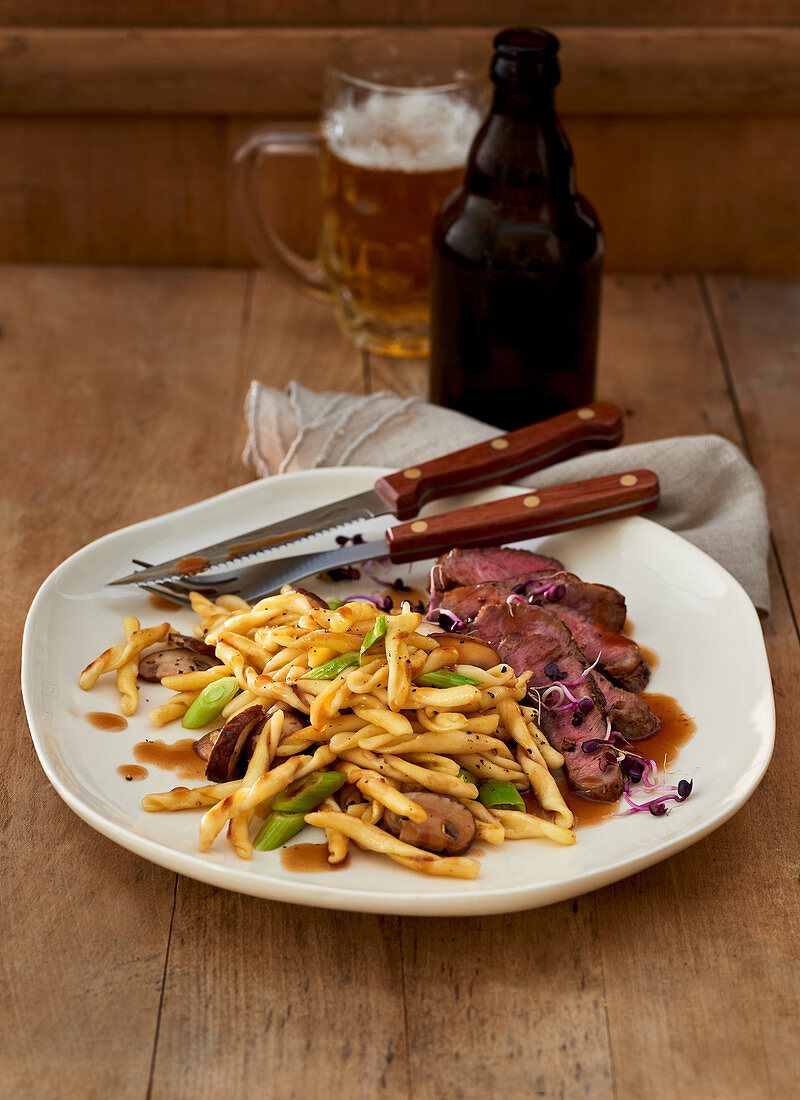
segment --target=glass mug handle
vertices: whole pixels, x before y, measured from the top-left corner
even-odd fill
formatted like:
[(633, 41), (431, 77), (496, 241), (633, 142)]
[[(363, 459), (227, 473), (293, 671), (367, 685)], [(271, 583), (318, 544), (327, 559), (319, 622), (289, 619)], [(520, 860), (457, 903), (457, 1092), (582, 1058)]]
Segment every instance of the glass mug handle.
[(231, 153), (229, 164), (229, 178), (233, 203), (247, 245), (258, 259), (266, 265), (274, 265), (276, 260), (282, 269), (289, 272), (308, 290), (316, 296), (330, 299), (331, 293), (329, 281), (319, 261), (301, 256), (280, 237), (264, 213), (259, 196), (259, 171), (265, 159), (271, 155), (295, 156), (299, 154), (309, 154), (319, 157), (322, 150), (322, 139), (314, 130), (289, 132), (258, 129), (247, 134)]

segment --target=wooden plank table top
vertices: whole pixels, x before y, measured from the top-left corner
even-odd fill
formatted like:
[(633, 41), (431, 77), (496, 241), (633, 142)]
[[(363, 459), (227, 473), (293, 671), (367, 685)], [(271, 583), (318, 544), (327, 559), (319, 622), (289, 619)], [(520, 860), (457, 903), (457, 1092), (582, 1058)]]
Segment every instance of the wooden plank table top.
[(800, 1078), (796, 779), (800, 766), (795, 697), (800, 693), (800, 447), (800, 286), (729, 278), (608, 278), (605, 290), (598, 395), (625, 407), (627, 441), (714, 431), (741, 445), (764, 479), (773, 529), (771, 569), (772, 612), (763, 625), (775, 683), (778, 724), (776, 753), (762, 785), (734, 818), (700, 843), (640, 874), (569, 902), (507, 916), (445, 919), (359, 915), (274, 903), (216, 889), (148, 863), (95, 833), (66, 807), (47, 781), (31, 744), (19, 691), (19, 643), (27, 607), (43, 579), (66, 555), (111, 530), (209, 496), (252, 477), (241, 461), (244, 394), (253, 377), (280, 387), (294, 377), (317, 390), (425, 392), (425, 364), (365, 360), (338, 336), (328, 309), (264, 272), (0, 266), (4, 559), (7, 578), (0, 591), (4, 637), (0, 666), (9, 722), (0, 741), (0, 910), (2, 921), (0, 1096), (15, 1097), (380, 1097), (437, 1100), (442, 1097), (791, 1097)]

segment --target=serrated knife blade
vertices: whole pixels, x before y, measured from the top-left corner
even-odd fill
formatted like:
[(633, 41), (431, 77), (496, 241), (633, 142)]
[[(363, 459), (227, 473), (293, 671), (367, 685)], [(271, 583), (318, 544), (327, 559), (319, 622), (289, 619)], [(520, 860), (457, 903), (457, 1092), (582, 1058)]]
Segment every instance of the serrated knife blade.
[(372, 489), (344, 499), (324, 505), (196, 550), (190, 554), (148, 567), (109, 583), (119, 585), (191, 576), (288, 543), (297, 541), (352, 521), (370, 519), (386, 513), (388, 509), (386, 502)]

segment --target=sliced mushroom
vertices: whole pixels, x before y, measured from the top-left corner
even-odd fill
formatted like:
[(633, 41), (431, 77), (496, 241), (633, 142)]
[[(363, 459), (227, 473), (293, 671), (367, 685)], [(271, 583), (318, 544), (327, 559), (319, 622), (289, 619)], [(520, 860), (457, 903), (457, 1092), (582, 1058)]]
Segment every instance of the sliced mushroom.
[(443, 647), (458, 649), (458, 663), (472, 665), (479, 668), (488, 669), (502, 663), (502, 659), (493, 647), (483, 641), (476, 638), (447, 633), (436, 633), (431, 636)]
[(214, 746), (220, 734), (220, 730), (214, 730), (207, 733), (202, 737), (195, 741), (193, 747), (196, 754), (203, 760), (208, 761)]
[(170, 647), (153, 651), (145, 655), (139, 662), (138, 675), (144, 680), (158, 682), (165, 676), (182, 674), (198, 671), (204, 671), (221, 663), (214, 657), (184, 648)]
[(454, 798), (423, 790), (406, 793), (409, 798), (421, 806), (428, 815), (425, 821), (417, 823), (392, 811), (387, 811), (383, 818), (384, 827), (402, 841), (431, 852), (449, 855), (460, 855), (468, 850), (475, 836), (475, 821), (470, 811)]
[(216, 782), (224, 782), (241, 777), (247, 767), (244, 751), (249, 735), (263, 724), (265, 717), (262, 705), (256, 704), (239, 712), (231, 717), (219, 733), (210, 752), (206, 769), (207, 778)]
[(213, 657), (215, 656), (215, 651), (214, 647), (201, 638), (196, 637), (175, 632), (170, 632), (166, 638), (171, 647), (182, 648)]

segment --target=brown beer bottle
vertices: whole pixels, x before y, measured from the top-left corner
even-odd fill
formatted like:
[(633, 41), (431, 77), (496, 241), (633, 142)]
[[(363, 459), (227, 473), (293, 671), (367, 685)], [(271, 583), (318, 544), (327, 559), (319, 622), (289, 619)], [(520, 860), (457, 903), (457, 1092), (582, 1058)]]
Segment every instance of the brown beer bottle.
[(496, 36), (490, 75), (495, 88), (492, 106), (471, 147), (463, 185), (447, 199), (437, 215), (433, 235), (431, 302), (431, 400), (506, 429), (522, 426), (589, 401), (593, 398), (603, 244), (599, 223), (593, 208), (576, 190), (571, 149), (554, 110), (554, 89), (560, 78), (557, 37), (537, 28), (509, 28)]

